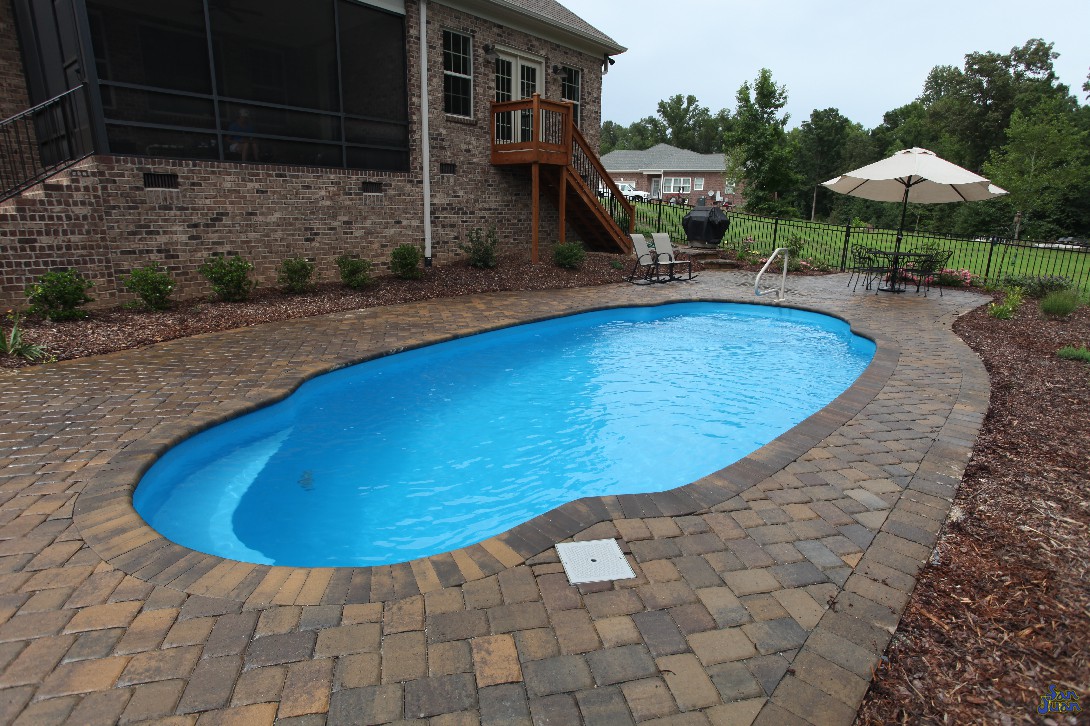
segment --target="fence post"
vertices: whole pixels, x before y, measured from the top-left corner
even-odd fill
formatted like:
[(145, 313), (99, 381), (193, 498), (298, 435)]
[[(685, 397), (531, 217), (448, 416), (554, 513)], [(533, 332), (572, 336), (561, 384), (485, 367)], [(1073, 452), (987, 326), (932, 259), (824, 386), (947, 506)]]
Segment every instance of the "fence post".
[(840, 272), (846, 271), (846, 267), (849, 245), (851, 225), (850, 224), (846, 225), (844, 240), (840, 265)]
[(774, 219), (772, 247), (773, 250), (777, 249), (778, 245), (778, 233), (779, 219), (778, 217)]
[(996, 244), (995, 236), (989, 239), (989, 249), (984, 276), (985, 280), (990, 280), (990, 266), (992, 261), (992, 257)]
[(656, 232), (660, 232), (663, 231), (662, 226), (662, 219), (663, 201), (661, 195), (657, 203), (657, 209), (658, 207), (657, 215)]

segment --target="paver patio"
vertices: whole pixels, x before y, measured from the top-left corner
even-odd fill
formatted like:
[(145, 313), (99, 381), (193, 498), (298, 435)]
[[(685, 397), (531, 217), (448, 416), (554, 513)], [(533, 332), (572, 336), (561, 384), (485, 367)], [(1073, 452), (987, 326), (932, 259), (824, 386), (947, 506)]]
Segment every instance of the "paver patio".
[[(237, 563), (183, 549), (148, 529), (132, 509), (131, 492), (141, 473), (169, 445), (202, 428), (284, 396), (309, 377), (374, 355), (515, 323), (603, 307), (697, 299), (754, 302), (750, 275), (710, 271), (691, 283), (481, 295), (329, 315), (168, 342), (144, 349), (26, 369), (0, 377), (0, 465), (0, 723), (375, 724), (405, 720), (437, 724), (849, 724), (940, 530), (987, 407), (989, 388), (983, 364), (949, 329), (955, 317), (983, 301), (971, 293), (890, 296), (848, 292), (844, 275), (790, 279), (789, 304), (839, 315), (879, 343), (875, 360), (853, 387), (826, 408), (764, 448), (712, 476), (670, 492), (579, 500), (476, 546), (405, 564), (372, 568), (307, 569)], [(552, 545), (561, 540), (618, 537), (638, 577), (633, 580), (570, 587)]]

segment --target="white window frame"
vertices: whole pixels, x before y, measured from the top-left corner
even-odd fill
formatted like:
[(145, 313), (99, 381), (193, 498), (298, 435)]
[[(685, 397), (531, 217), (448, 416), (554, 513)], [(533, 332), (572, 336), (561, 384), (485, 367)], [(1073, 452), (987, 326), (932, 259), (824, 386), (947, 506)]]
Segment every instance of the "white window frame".
[(663, 195), (670, 194), (687, 194), (691, 192), (691, 177), (666, 177), (664, 176), (662, 180), (661, 192)]
[(704, 191), (704, 177), (695, 177), (693, 181), (693, 191)]
[[(582, 105), (581, 101), (582, 91), (582, 70), (567, 66), (562, 66), (560, 80), (560, 95), (562, 100), (568, 101), (573, 104), (573, 114), (575, 126), (581, 129), (581, 113)], [(565, 85), (570, 85), (574, 90), (576, 98), (567, 98)], [(573, 79), (571, 83), (567, 84), (564, 81), (569, 78)]]
[[(458, 118), (473, 118), (474, 108), (473, 47), (473, 37), (469, 34), (445, 28), (442, 30), (443, 36), (442, 48), (444, 85), (443, 90), (443, 104), (445, 114)], [(469, 80), (469, 111), (467, 115), (453, 112), (447, 109), (446, 96), (445, 90), (446, 86), (445, 80), (448, 76), (454, 78), (465, 79)], [(468, 53), (469, 71), (468, 75), (447, 69), (447, 59), (446, 42), (447, 34), (464, 38), (468, 47)]]

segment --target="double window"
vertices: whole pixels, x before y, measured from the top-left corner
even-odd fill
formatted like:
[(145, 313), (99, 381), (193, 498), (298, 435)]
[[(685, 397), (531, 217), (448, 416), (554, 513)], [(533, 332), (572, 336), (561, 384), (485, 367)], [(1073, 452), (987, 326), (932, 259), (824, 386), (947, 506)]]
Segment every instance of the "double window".
[(472, 64), (472, 41), (471, 36), (449, 30), (443, 30), (444, 101), (444, 110), (446, 114), (464, 117), (472, 117), (473, 107), (472, 101), (473, 93)]
[(688, 194), (691, 190), (691, 178), (687, 177), (664, 177), (662, 183), (662, 194)]

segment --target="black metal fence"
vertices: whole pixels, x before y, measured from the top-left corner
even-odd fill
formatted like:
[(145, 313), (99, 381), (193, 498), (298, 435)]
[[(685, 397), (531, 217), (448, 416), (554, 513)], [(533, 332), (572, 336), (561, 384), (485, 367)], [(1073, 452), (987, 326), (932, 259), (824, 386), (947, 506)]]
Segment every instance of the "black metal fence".
[(84, 86), (79, 86), (52, 99), (0, 122), (0, 200), (8, 198), (93, 152), (89, 121), (86, 91)]
[[(1011, 276), (1039, 277), (1062, 276), (1090, 292), (1090, 247), (1044, 241), (1011, 240), (999, 237), (965, 237), (907, 230), (901, 242), (902, 251), (935, 246), (952, 251), (948, 269), (968, 271), (985, 282), (998, 283)], [(761, 216), (732, 211), (727, 213), (731, 224), (721, 246), (738, 251), (747, 251), (764, 258), (778, 247), (801, 245), (800, 258), (820, 267), (845, 270), (848, 264), (851, 246), (857, 244), (879, 249), (893, 250), (896, 244), (896, 230), (864, 228)], [(637, 232), (668, 232), (676, 242), (687, 239), (681, 222), (690, 207), (655, 201), (635, 203), (635, 226)]]

